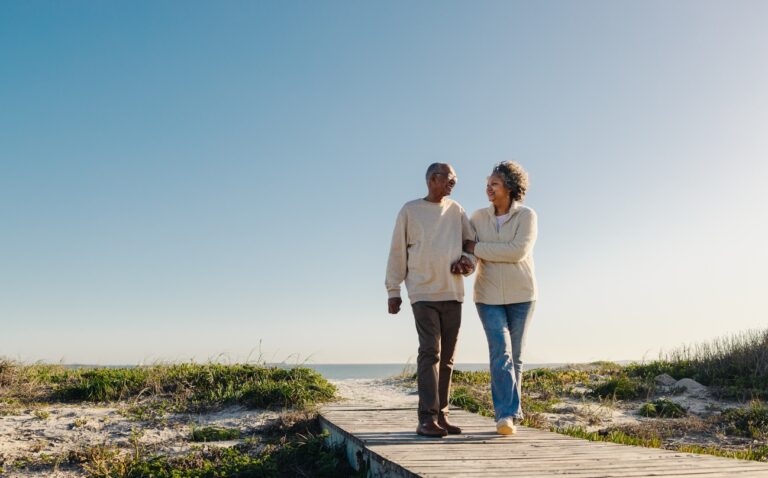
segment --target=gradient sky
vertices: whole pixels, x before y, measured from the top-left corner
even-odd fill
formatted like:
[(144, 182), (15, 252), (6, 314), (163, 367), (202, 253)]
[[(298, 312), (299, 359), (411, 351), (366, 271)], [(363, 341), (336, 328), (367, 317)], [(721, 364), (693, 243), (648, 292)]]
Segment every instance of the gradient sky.
[[(0, 2), (0, 355), (17, 359), (129, 365), (164, 360), (208, 359), (366, 363), (415, 361), (417, 341), (410, 309), (389, 317), (383, 280), (392, 228), (401, 204), (425, 194), (424, 170), (433, 160), (453, 163), (460, 179), (453, 196), (470, 212), (485, 206), (484, 181), (495, 162), (514, 158), (528, 169), (532, 183), (526, 203), (539, 213), (539, 239), (534, 252), (541, 295), (528, 337), (528, 362), (651, 359), (666, 349), (768, 324), (768, 201), (768, 2), (722, 1), (353, 2), (31, 1)], [(486, 342), (470, 296), (474, 280), (469, 278), (457, 361), (486, 362)]]

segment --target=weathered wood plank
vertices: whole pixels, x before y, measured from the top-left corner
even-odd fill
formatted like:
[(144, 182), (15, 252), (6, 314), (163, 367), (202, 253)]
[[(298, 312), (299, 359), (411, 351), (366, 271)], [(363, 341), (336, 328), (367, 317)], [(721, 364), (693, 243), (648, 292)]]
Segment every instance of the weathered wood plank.
[(522, 476), (531, 478), (557, 476), (594, 477), (646, 477), (650, 476), (679, 477), (701, 477), (710, 478), (714, 476), (737, 476), (741, 477), (764, 476), (760, 470), (754, 469), (690, 470), (651, 470), (618, 468), (610, 470), (574, 469), (548, 469), (530, 470), (517, 468), (513, 462), (506, 468), (486, 468), (481, 464), (468, 463), (440, 469), (418, 469), (418, 476)]
[(496, 435), (493, 419), (460, 411), (452, 412), (452, 420), (463, 428), (465, 434), (434, 439), (421, 437), (415, 434), (416, 410), (404, 408), (381, 409), (335, 405), (321, 410), (321, 421), (326, 429), (333, 429), (335, 443), (345, 443), (351, 462), (355, 462), (357, 450), (370, 465), (369, 476), (411, 476), (436, 477), (459, 476), (524, 476), (534, 478), (556, 476), (565, 476), (578, 478), (597, 477), (646, 477), (651, 476), (696, 478), (715, 478), (768, 477), (768, 464), (663, 450), (634, 447), (602, 442), (591, 442), (546, 431), (521, 427), (515, 436)]
[(549, 472), (553, 470), (559, 470), (575, 472), (613, 472), (630, 473), (641, 469), (646, 472), (681, 473), (709, 471), (714, 472), (736, 472), (746, 470), (764, 470), (764, 468), (754, 467), (722, 466), (710, 466), (704, 467), (686, 466), (679, 463), (650, 465), (646, 464), (641, 467), (636, 466), (636, 464), (619, 462), (605, 463), (598, 465), (592, 463), (572, 464), (562, 463), (553, 465), (542, 462), (532, 466), (530, 464), (520, 465), (516, 462), (512, 461), (464, 460), (450, 460), (443, 463), (416, 461), (399, 461), (403, 466), (418, 465), (420, 470), (455, 470), (459, 468), (470, 470), (476, 470), (509, 469), (514, 463), (514, 469), (519, 472)]

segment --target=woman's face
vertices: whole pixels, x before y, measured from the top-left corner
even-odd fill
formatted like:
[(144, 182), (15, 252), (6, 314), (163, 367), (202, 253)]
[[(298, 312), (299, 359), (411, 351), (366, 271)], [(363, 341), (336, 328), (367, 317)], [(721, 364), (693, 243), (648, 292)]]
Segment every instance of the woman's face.
[(490, 202), (502, 201), (510, 198), (511, 190), (505, 186), (504, 181), (500, 175), (496, 174), (493, 174), (488, 177), (486, 191), (488, 198)]

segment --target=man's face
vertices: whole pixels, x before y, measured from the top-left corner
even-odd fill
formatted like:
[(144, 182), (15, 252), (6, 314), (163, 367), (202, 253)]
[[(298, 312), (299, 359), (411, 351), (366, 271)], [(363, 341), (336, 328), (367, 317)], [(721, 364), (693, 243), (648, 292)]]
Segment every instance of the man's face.
[(453, 168), (445, 167), (433, 174), (432, 178), (434, 187), (434, 193), (442, 197), (450, 195), (454, 186), (457, 184), (457, 177)]

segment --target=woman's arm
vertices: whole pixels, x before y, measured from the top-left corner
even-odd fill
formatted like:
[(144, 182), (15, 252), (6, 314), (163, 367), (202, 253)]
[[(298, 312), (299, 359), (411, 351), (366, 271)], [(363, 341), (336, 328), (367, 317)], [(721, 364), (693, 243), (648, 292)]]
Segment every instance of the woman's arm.
[(520, 261), (530, 254), (533, 249), (537, 236), (537, 218), (535, 212), (530, 209), (525, 209), (521, 214), (520, 225), (513, 239), (507, 242), (477, 242), (472, 249), (475, 256), (485, 261), (514, 263)]

